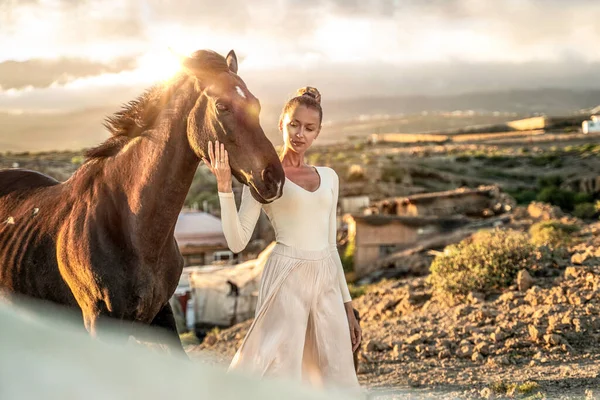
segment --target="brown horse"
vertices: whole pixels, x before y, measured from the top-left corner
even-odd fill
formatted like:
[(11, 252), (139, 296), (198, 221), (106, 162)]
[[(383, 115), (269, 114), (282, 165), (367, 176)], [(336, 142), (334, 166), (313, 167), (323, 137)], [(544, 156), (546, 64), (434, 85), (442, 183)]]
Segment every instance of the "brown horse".
[(233, 50), (225, 58), (211, 51), (200, 50), (182, 60), (182, 71), (171, 80), (152, 88), (105, 122), (113, 137), (87, 153), (87, 160), (64, 184), (37, 172), (16, 169), (0, 170), (0, 291), (19, 294), (80, 309), (86, 329), (96, 337), (99, 323), (110, 317), (120, 320), (120, 324), (131, 333), (135, 322), (167, 329), (174, 349), (182, 350), (169, 302), (182, 272), (183, 261), (174, 238), (174, 227), (200, 160), (207, 155), (208, 141), (220, 140), (229, 152), (232, 172), (239, 181), (249, 186), (254, 197), (262, 203), (268, 203), (281, 196), (284, 180), (284, 173), (274, 147), (266, 137), (259, 123), (259, 103), (237, 74), (237, 59)]

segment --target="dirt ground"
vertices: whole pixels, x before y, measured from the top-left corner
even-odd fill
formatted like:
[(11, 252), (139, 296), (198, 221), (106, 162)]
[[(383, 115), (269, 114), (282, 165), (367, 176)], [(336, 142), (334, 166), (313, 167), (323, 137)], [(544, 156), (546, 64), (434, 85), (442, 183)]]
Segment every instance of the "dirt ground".
[[(583, 226), (580, 239), (558, 263), (540, 270), (524, 281), (517, 282), (504, 292), (486, 296), (473, 292), (466, 301), (453, 304), (435, 294), (426, 282), (426, 277), (411, 277), (400, 279), (389, 279), (369, 285), (365, 294), (353, 300), (360, 313), (364, 339), (358, 354), (358, 376), (362, 385), (370, 390), (375, 399), (418, 398), (519, 398), (600, 399), (600, 223)], [(201, 345), (187, 347), (191, 357), (209, 357), (210, 362), (227, 365), (251, 323), (247, 321), (229, 329), (210, 334)]]

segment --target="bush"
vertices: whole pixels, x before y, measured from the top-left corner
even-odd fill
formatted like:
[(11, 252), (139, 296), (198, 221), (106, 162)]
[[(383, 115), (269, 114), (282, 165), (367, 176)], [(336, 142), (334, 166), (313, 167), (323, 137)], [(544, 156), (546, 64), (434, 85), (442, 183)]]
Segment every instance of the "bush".
[(381, 180), (384, 182), (390, 182), (401, 183), (403, 179), (404, 175), (404, 171), (401, 169), (396, 168), (392, 167), (385, 167), (382, 171)]
[(361, 165), (355, 164), (354, 164), (349, 167), (348, 176), (347, 180), (350, 182), (364, 181), (366, 178), (364, 170)]
[(538, 182), (538, 186), (541, 188), (550, 187), (558, 187), (563, 183), (563, 179), (561, 176), (555, 175), (551, 175), (553, 176), (546, 176), (539, 178)]
[(559, 207), (564, 211), (571, 211), (574, 209), (575, 201), (575, 192), (560, 189), (557, 187), (551, 186), (553, 187), (547, 187), (541, 190), (536, 199), (538, 201), (555, 205)]
[(522, 205), (526, 205), (536, 200), (538, 193), (533, 190), (526, 189), (524, 190), (507, 190), (507, 193), (513, 197), (518, 204)]
[(461, 156), (457, 156), (455, 159), (456, 162), (465, 163), (469, 162), (471, 158), (468, 156), (465, 155)]
[(576, 205), (584, 203), (592, 203), (593, 201), (593, 196), (590, 194), (583, 192), (576, 192), (574, 196), (574, 204)]
[(344, 272), (351, 272), (354, 270), (353, 259), (354, 254), (355, 250), (355, 244), (354, 240), (350, 240), (347, 245), (344, 252), (343, 256), (341, 258), (342, 265), (344, 270)]
[(366, 293), (367, 290), (365, 285), (358, 286), (349, 282), (348, 286), (350, 294), (353, 300), (354, 299), (355, 299), (362, 296)]
[(550, 220), (537, 223), (532, 225), (529, 230), (530, 238), (531, 243), (536, 246), (545, 246), (553, 250), (563, 249), (571, 243), (571, 235), (579, 230), (579, 227), (573, 225), (560, 223), (559, 221), (554, 220)]
[(595, 218), (598, 212), (595, 205), (590, 202), (586, 203), (581, 203), (576, 205), (572, 215), (581, 219), (590, 219)]
[(501, 289), (512, 284), (519, 270), (532, 268), (536, 258), (535, 246), (529, 242), (527, 235), (516, 231), (495, 229), (495, 230), (479, 232), (470, 239), (466, 239), (456, 245), (447, 246), (443, 253), (435, 258), (431, 266), (431, 273), (427, 281), (438, 291), (453, 295), (466, 295), (471, 291), (488, 292)]

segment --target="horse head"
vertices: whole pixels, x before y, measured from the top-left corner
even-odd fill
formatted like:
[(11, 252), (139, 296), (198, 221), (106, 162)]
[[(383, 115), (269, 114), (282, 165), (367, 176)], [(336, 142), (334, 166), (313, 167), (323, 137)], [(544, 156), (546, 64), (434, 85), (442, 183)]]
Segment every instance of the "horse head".
[(195, 89), (198, 97), (188, 119), (187, 137), (191, 147), (198, 157), (208, 157), (208, 142), (217, 140), (224, 145), (229, 154), (230, 166), (234, 177), (240, 182), (249, 186), (253, 197), (261, 203), (270, 203), (281, 196), (285, 179), (285, 175), (279, 158), (272, 144), (267, 138), (259, 122), (260, 104), (257, 98), (251, 93), (242, 79), (237, 75), (238, 67), (237, 57), (232, 49), (225, 58), (211, 51), (200, 50), (187, 57), (182, 57), (183, 70), (195, 79)]

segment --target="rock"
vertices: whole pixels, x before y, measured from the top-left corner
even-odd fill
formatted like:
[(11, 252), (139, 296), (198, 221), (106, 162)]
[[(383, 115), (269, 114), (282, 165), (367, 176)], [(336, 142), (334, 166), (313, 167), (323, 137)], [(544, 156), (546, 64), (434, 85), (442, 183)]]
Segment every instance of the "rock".
[(567, 344), (568, 346), (568, 342), (561, 335), (555, 334), (548, 334), (543, 336), (546, 343), (554, 346), (558, 346), (562, 344)]
[(461, 346), (456, 352), (456, 354), (458, 357), (465, 358), (471, 358), (473, 354), (473, 347), (469, 345), (463, 345), (465, 346)]
[(531, 339), (532, 341), (537, 342), (542, 339), (542, 332), (534, 325), (529, 325), (528, 327), (528, 331)]
[(447, 349), (441, 349), (443, 350), (439, 351), (438, 356), (439, 359), (446, 359), (451, 357), (451, 352)]
[(406, 343), (412, 345), (417, 344), (423, 342), (423, 338), (422, 334), (415, 334), (406, 339)]
[(204, 338), (203, 343), (209, 346), (213, 346), (217, 341), (217, 337), (214, 335), (208, 335)]
[(485, 388), (480, 391), (480, 395), (482, 398), (489, 399), (493, 396), (492, 390), (489, 388)]
[(485, 294), (480, 292), (470, 292), (467, 297), (467, 302), (471, 304), (476, 304), (483, 303), (485, 300)]
[(507, 356), (503, 355), (503, 356), (498, 357), (496, 361), (499, 365), (509, 365), (511, 364), (510, 360)]
[(368, 342), (366, 348), (368, 352), (382, 352), (390, 349), (390, 346), (380, 341), (375, 340), (373, 339)]
[(574, 253), (571, 257), (571, 261), (573, 264), (582, 265), (588, 258), (588, 253)]
[(534, 285), (534, 281), (528, 271), (523, 269), (524, 270), (520, 270), (517, 276), (517, 284), (519, 291), (524, 292), (526, 291)]
[(511, 303), (516, 297), (514, 292), (510, 291), (503, 293), (498, 299), (499, 302), (504, 303)]
[(565, 279), (576, 279), (578, 278), (580, 274), (581, 268), (577, 267), (570, 266), (566, 268), (564, 274)]
[(490, 354), (490, 348), (489, 344), (485, 342), (481, 342), (476, 345), (474, 349), (477, 352), (484, 356), (486, 356)]
[(483, 356), (478, 352), (474, 352), (471, 357), (472, 361), (478, 363), (483, 362)]
[(383, 301), (377, 304), (376, 308), (379, 313), (382, 313), (386, 311), (390, 310), (396, 306), (401, 300), (399, 299), (392, 299), (387, 301)]
[(397, 359), (400, 357), (401, 351), (401, 345), (397, 344), (394, 344), (391, 354), (391, 356), (393, 359)]
[(490, 336), (491, 340), (496, 343), (502, 342), (502, 341), (506, 339), (506, 335), (502, 332), (493, 332)]

